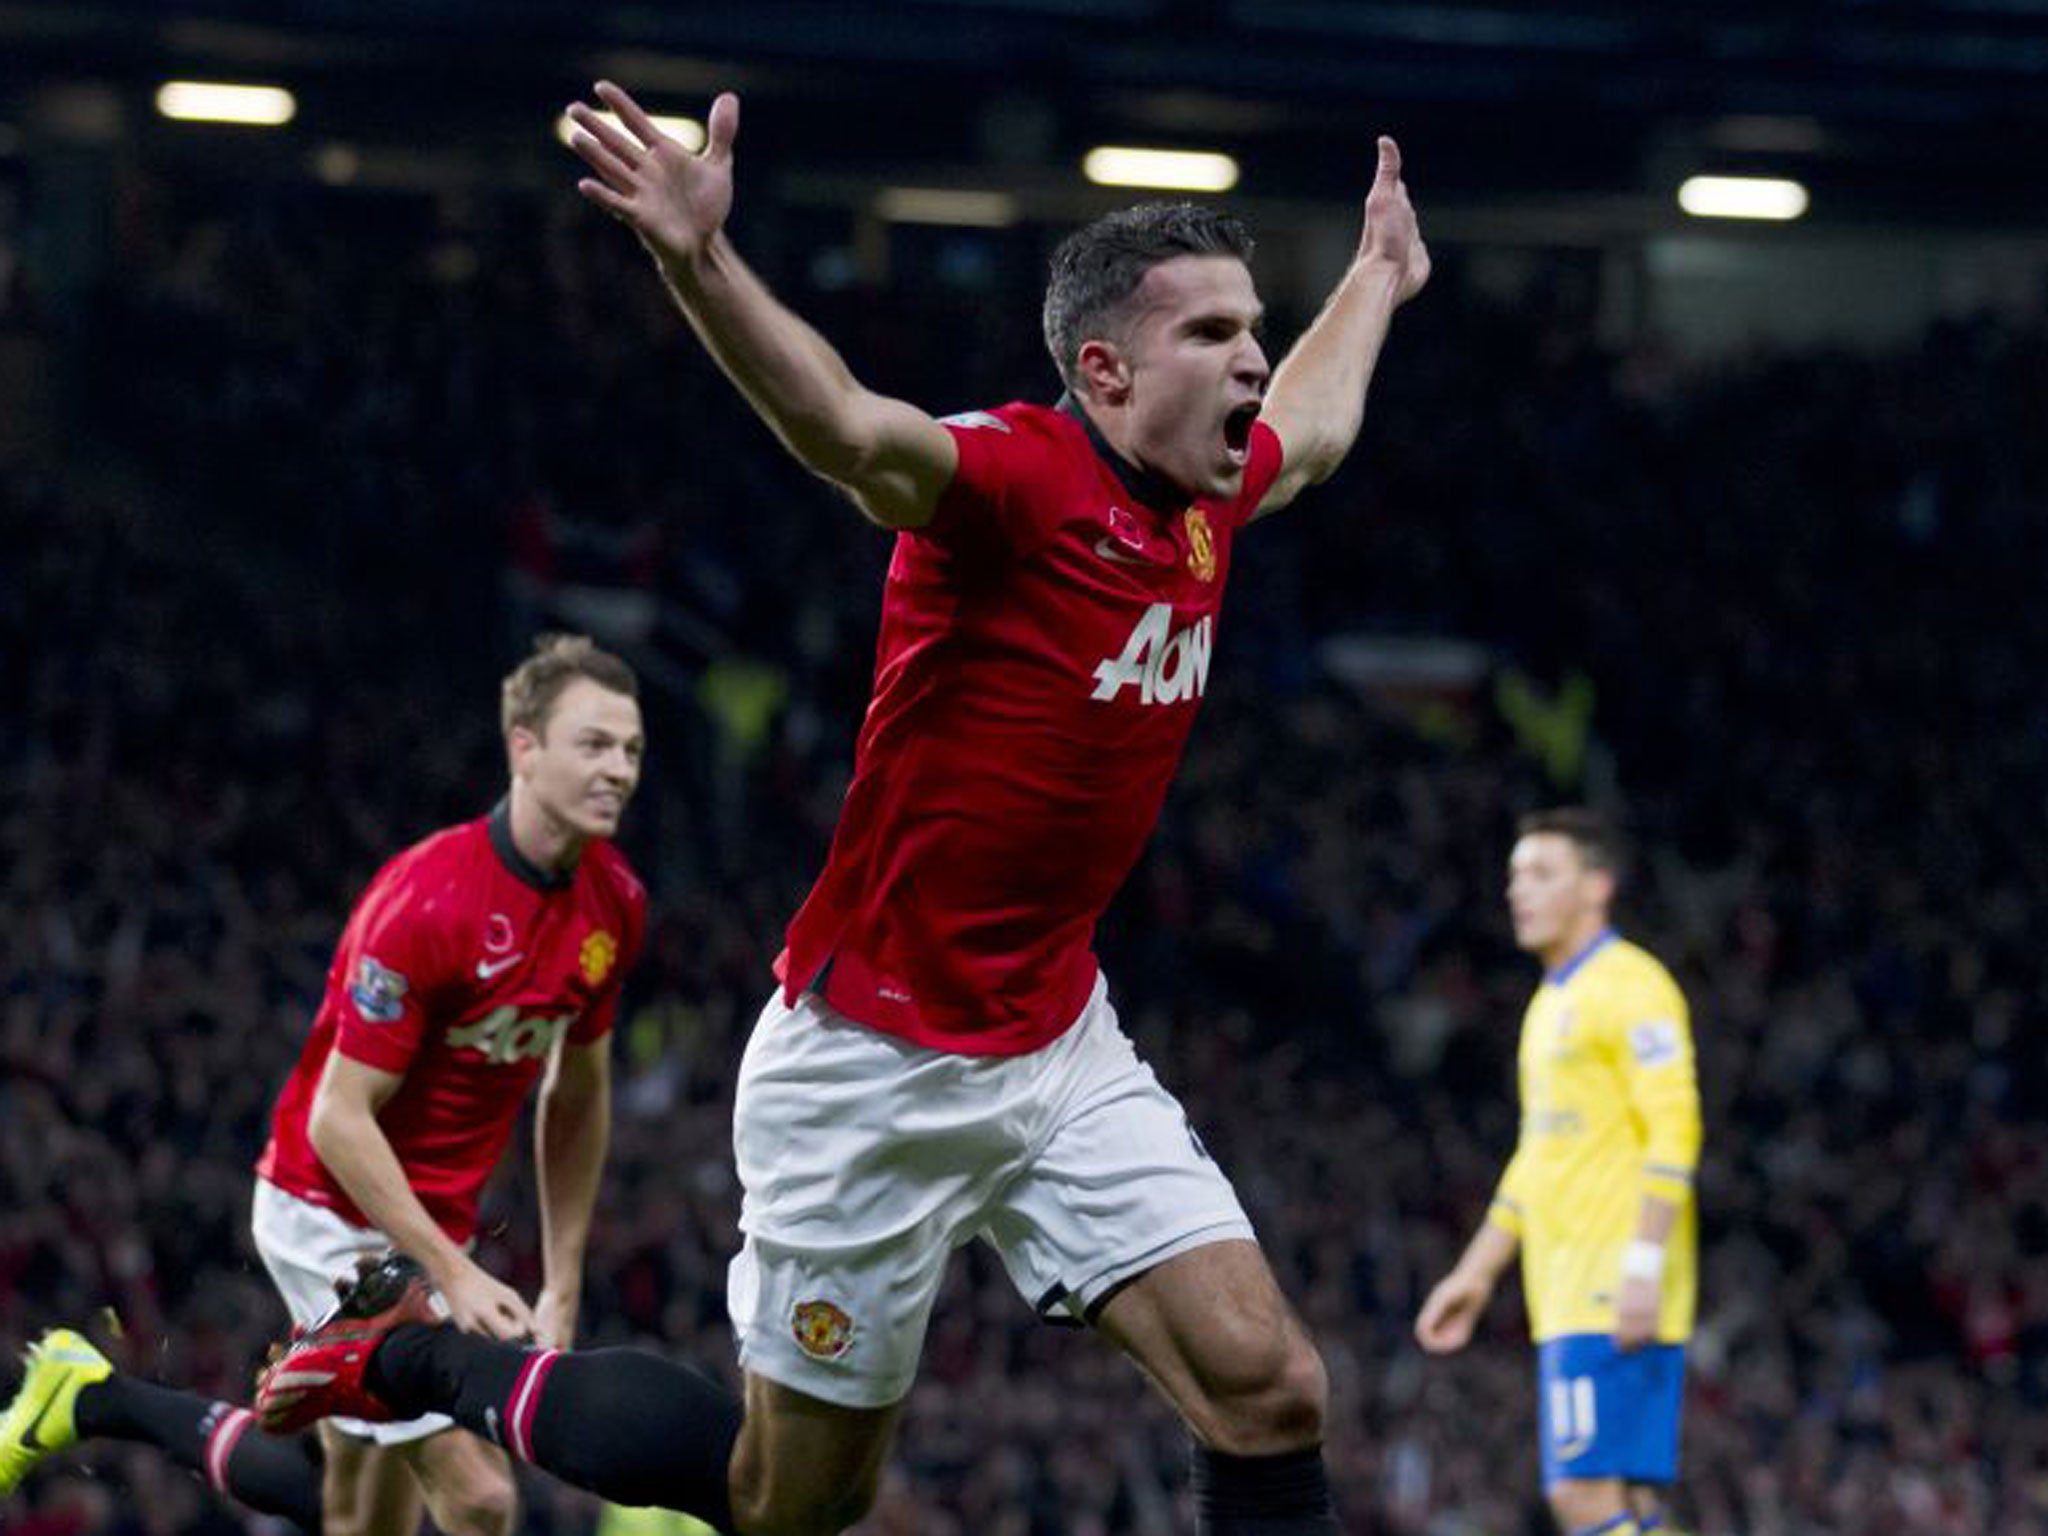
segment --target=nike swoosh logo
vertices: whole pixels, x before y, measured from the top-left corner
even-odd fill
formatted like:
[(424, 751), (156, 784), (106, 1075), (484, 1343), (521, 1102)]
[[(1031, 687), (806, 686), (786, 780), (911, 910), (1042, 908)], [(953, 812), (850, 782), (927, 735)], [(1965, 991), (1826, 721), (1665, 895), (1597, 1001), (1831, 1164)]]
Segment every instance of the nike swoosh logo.
[(476, 966), (476, 977), (481, 980), (491, 980), (522, 959), (524, 954), (516, 954), (497, 961), (479, 961)]
[(1097, 555), (1110, 562), (1145, 567), (1155, 567), (1157, 563), (1135, 552), (1127, 546), (1118, 543), (1105, 535), (1096, 542), (1094, 550)]

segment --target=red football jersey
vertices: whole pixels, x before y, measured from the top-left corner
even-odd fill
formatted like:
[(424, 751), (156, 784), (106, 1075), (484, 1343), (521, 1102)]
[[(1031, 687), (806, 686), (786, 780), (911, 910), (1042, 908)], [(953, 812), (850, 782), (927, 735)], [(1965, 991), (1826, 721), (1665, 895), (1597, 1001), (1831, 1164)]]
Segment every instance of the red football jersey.
[(809, 988), (852, 1019), (915, 1043), (968, 1054), (1023, 1054), (1057, 1038), (1081, 1013), (1098, 972), (1091, 946), (1095, 923), (1144, 848), (1205, 690), (1233, 539), (1280, 472), (1280, 440), (1258, 424), (1238, 496), (1189, 502), (1162, 481), (1122, 461), (1076, 411), (1016, 404), (947, 420), (959, 448), (959, 469), (928, 528), (899, 534), (886, 586), (873, 694), (855, 750), (854, 773), (823, 874), (793, 921), (777, 969), (790, 999)]
[(606, 841), (589, 844), (572, 875), (552, 876), (527, 862), (512, 841), (503, 804), (489, 816), (443, 830), (410, 847), (384, 866), (356, 904), (334, 957), (322, 1002), (296, 1067), (281, 1092), (257, 1173), (285, 1191), (363, 1226), (371, 1225), (319, 1159), (308, 1138), (308, 1115), (331, 1052), (404, 1077), (377, 1117), (418, 1199), (451, 1239), (465, 1243), (475, 1230), (479, 1193), (514, 1130), (522, 1104), (557, 1040), (594, 1042), (611, 1029), (621, 978), (641, 948), (647, 895), (622, 855)]

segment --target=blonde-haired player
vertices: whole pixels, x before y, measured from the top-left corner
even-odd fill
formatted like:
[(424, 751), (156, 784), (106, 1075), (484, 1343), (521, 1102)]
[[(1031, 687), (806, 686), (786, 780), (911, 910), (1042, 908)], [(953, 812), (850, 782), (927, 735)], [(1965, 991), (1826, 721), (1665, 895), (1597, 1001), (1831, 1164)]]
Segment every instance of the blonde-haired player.
[(1525, 1013), (1519, 1051), (1520, 1135), (1485, 1219), (1454, 1268), (1431, 1291), (1415, 1323), (1418, 1341), (1433, 1354), (1461, 1349), (1519, 1247), (1533, 1340), (1538, 1346), (1541, 1450), (1546, 1497), (1561, 1528), (1571, 1536), (1637, 1536), (1664, 1526), (1659, 1490), (1676, 1478), (1685, 1343), (1692, 1328), (1696, 1296), (1694, 1176), (1701, 1140), (1701, 1119), (1686, 1001), (1664, 965), (1609, 926), (1619, 862), (1616, 839), (1600, 817), (1567, 808), (1524, 817), (1509, 865), (1508, 897), (1518, 946), (1542, 960), (1546, 975)]

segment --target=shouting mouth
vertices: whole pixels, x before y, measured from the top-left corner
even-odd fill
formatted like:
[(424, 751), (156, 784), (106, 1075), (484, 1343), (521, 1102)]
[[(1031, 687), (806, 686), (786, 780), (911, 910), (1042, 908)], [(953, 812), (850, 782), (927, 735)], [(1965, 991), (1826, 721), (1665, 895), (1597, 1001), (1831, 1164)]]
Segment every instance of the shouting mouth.
[(1253, 399), (1232, 409), (1226, 416), (1223, 423), (1223, 443), (1226, 456), (1235, 466), (1242, 467), (1248, 460), (1252, 426), (1260, 413), (1261, 403)]

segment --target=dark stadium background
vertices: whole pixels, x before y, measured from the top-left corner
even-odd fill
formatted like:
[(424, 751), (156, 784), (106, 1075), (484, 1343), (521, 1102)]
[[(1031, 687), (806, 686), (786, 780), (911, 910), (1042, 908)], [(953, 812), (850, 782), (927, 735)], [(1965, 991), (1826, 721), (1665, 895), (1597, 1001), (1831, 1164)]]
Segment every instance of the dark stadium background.
[[(886, 541), (784, 460), (694, 348), (629, 237), (579, 202), (551, 118), (597, 74), (696, 115), (717, 86), (744, 92), (735, 238), (874, 385), (945, 410), (1053, 392), (1035, 324), (1044, 257), (1059, 231), (1117, 200), (1074, 168), (1101, 141), (1217, 148), (1238, 155), (1277, 339), (1291, 337), (1345, 258), (1379, 129), (1400, 135), (1438, 277), (1395, 328), (1359, 447), (1341, 477), (1245, 543), (1196, 740), (1157, 839), (1101, 936), (1124, 1015), (1240, 1187), (1333, 1369), (1331, 1461), (1351, 1531), (1386, 1536), (1537, 1532), (1530, 1355), (1511, 1301), (1463, 1357), (1426, 1363), (1407, 1340), (1413, 1309), (1478, 1214), (1513, 1137), (1512, 1041), (1532, 969), (1507, 942), (1499, 886), (1516, 812), (1585, 797), (1621, 814), (1639, 849), (1624, 925), (1671, 961), (1694, 1000), (1706, 1101), (1704, 1304), (1687, 1407), (1685, 1527), (1713, 1536), (2020, 1536), (2048, 1531), (2048, 966), (2048, 604), (2048, 4), (2041, 0), (1810, 0), (1783, 5), (1246, 0), (938, 0), (574, 6), (557, 0), (189, 3), (0, 5), (0, 1348), (117, 1310), (125, 1365), (236, 1396), (281, 1315), (245, 1239), (250, 1164), (349, 899), (386, 852), (495, 798), (494, 683), (540, 625), (588, 626), (629, 652), (650, 678), (651, 770), (627, 838), (659, 909), (618, 1042), (621, 1117), (590, 1263), (585, 1333), (729, 1361), (721, 1292), (736, 1203), (726, 1141), (731, 1070), (784, 921), (821, 859), (865, 691)], [(1035, 1325), (991, 1262), (958, 1261), (874, 1533), (1058, 1536), (1186, 1530), (1182, 1434), (1101, 1346)], [(250, 1530), (153, 1455), (102, 1446), (42, 1473), (0, 1513), (7, 1536), (159, 1536)], [(1672, 189), (1701, 170), (1796, 175), (1814, 201), (1796, 226), (1705, 226), (1678, 212)], [(150, 96), (170, 76), (286, 84), (300, 109), (278, 132), (164, 122)], [(877, 200), (902, 185), (1005, 192), (1017, 218), (993, 230), (892, 222)], [(530, 1285), (538, 1270), (529, 1180), (517, 1166), (500, 1181), (490, 1259)], [(533, 1478), (527, 1529), (556, 1536), (628, 1526)]]

